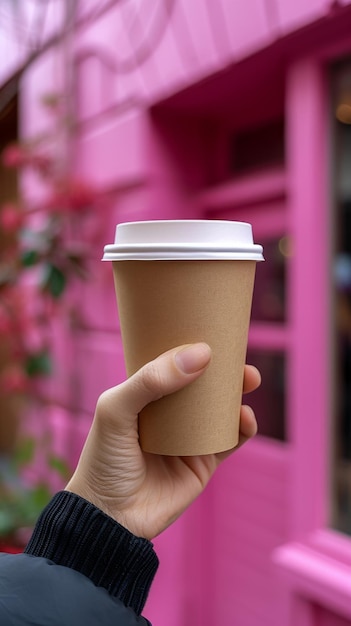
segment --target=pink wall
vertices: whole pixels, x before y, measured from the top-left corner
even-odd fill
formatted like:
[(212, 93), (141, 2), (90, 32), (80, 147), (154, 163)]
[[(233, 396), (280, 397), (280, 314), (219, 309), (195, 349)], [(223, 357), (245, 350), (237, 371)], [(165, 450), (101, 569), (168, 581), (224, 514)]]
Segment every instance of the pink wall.
[[(155, 542), (162, 563), (145, 612), (155, 625), (188, 626), (225, 624), (295, 626), (344, 626), (351, 621), (350, 586), (351, 544), (345, 537), (340, 544), (328, 529), (326, 516), (328, 455), (327, 438), (328, 403), (326, 327), (328, 323), (325, 288), (327, 221), (325, 173), (326, 76), (322, 57), (337, 44), (339, 49), (350, 54), (351, 11), (347, 3), (328, 0), (253, 0), (248, 11), (247, 0), (210, 2), (172, 0), (154, 3), (153, 13), (147, 3), (119, 3), (75, 34), (72, 55), (78, 124), (72, 151), (76, 172), (113, 196), (110, 210), (101, 214), (101, 239), (90, 261), (91, 279), (75, 296), (80, 303), (85, 326), (72, 337), (65, 327), (55, 329), (60, 368), (55, 379), (57, 406), (50, 418), (61, 450), (66, 439), (74, 442), (70, 450), (72, 463), (76, 460), (100, 391), (123, 380), (124, 367), (110, 267), (100, 262), (103, 244), (111, 241), (118, 221), (182, 217), (221, 217), (252, 220), (256, 238), (275, 232), (293, 235), (297, 253), (289, 266), (288, 289), (289, 317), (285, 327), (251, 326), (250, 343), (255, 347), (269, 346), (286, 352), (288, 364), (288, 442), (259, 437), (222, 466), (209, 487), (184, 517)], [(286, 167), (234, 182), (223, 159), (228, 133), (280, 115), (286, 116)], [(66, 62), (59, 47), (50, 49), (26, 72), (21, 82), (22, 130), (24, 137), (48, 124), (38, 111), (38, 90), (56, 88), (65, 81)], [(35, 180), (26, 180), (27, 193), (41, 193)], [(74, 379), (67, 375), (66, 361), (75, 363)], [(310, 385), (304, 384), (310, 371), (315, 373)], [(310, 284), (315, 286), (313, 302)]]

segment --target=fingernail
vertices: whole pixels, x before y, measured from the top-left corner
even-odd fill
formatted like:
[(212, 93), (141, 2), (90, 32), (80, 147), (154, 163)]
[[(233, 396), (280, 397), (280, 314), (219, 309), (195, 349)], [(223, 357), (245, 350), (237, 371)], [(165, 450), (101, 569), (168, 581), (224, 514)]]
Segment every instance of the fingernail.
[(193, 344), (186, 347), (177, 352), (175, 356), (175, 360), (178, 368), (186, 374), (192, 374), (204, 368), (208, 364), (211, 354), (211, 348), (205, 343), (200, 343), (196, 344)]

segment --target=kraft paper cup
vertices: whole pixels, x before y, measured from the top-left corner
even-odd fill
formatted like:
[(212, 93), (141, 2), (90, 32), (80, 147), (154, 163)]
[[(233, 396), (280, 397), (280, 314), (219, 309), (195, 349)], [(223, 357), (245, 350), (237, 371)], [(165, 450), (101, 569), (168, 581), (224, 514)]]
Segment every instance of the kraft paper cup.
[(251, 224), (238, 222), (201, 220), (164, 221), (124, 223), (117, 226), (115, 243), (105, 246), (103, 259), (112, 261), (127, 375), (131, 375), (146, 363), (167, 350), (180, 345), (205, 341), (213, 350), (210, 365), (202, 376), (185, 388), (150, 404), (139, 415), (140, 444), (144, 451), (165, 455), (187, 456), (222, 452), (236, 446), (239, 438), (239, 421), (246, 350), (256, 263), (263, 260), (262, 247), (253, 243)]

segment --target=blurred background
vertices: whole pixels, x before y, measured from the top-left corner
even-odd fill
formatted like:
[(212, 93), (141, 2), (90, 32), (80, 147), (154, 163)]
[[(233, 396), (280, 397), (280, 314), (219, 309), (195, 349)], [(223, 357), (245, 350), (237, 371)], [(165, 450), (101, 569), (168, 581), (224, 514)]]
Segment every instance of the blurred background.
[(266, 260), (257, 269), (247, 360), (261, 369), (262, 387), (246, 399), (254, 407), (259, 425), (259, 436), (225, 463), (195, 505), (154, 543), (162, 563), (144, 613), (155, 626), (239, 624), (243, 626), (346, 626), (351, 620), (351, 1), (341, 0), (153, 0), (1, 0), (0, 15), (0, 549), (22, 550), (38, 512), (55, 490), (62, 488), (77, 460), (100, 392), (124, 379), (123, 355), (110, 264), (101, 262), (104, 244), (113, 242), (116, 224), (123, 221), (184, 218), (244, 220), (253, 224), (255, 242), (263, 244)]

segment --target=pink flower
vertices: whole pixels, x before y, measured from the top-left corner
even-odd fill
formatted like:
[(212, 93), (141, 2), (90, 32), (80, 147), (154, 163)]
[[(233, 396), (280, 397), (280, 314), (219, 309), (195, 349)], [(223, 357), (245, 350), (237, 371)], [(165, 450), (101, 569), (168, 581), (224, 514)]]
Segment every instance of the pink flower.
[(72, 210), (75, 211), (89, 208), (93, 203), (96, 197), (96, 195), (92, 188), (86, 183), (79, 180), (71, 181), (68, 189), (70, 198), (70, 205)]
[(57, 211), (59, 212), (64, 211), (69, 209), (69, 202), (67, 196), (62, 192), (54, 192), (45, 202), (42, 208), (49, 212), (53, 212)]
[(26, 161), (26, 154), (23, 148), (17, 144), (11, 144), (6, 147), (2, 154), (2, 160), (5, 167), (20, 167), (24, 165)]
[(44, 209), (49, 212), (70, 212), (74, 213), (88, 211), (94, 204), (95, 206), (98, 197), (97, 193), (85, 182), (78, 180), (72, 180), (68, 181), (60, 181), (56, 183), (56, 187), (50, 197), (45, 202), (43, 206)]
[(20, 365), (16, 364), (12, 364), (7, 367), (1, 374), (0, 379), (0, 387), (4, 392), (9, 393), (18, 393), (23, 392), (27, 389), (28, 383), (27, 376)]
[(0, 228), (5, 232), (9, 234), (17, 232), (21, 227), (23, 223), (23, 215), (15, 204), (9, 203), (3, 205), (0, 211)]
[(26, 166), (32, 167), (45, 177), (47, 177), (52, 173), (53, 167), (53, 159), (48, 154), (44, 153), (34, 146), (21, 146), (17, 144), (11, 144), (3, 150), (2, 159), (3, 163), (6, 167), (13, 168), (18, 168)]

